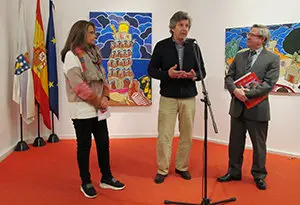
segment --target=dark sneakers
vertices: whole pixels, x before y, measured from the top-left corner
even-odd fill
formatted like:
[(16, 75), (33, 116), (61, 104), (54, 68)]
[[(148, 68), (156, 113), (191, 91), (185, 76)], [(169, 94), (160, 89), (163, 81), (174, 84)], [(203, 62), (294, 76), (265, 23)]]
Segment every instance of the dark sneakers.
[(95, 189), (92, 184), (93, 183), (85, 183), (87, 184), (82, 184), (80, 189), (82, 193), (83, 193), (85, 197), (90, 198), (95, 198), (97, 195), (97, 193)]
[(189, 171), (181, 171), (177, 169), (175, 169), (175, 173), (179, 174), (182, 178), (186, 180), (190, 180), (191, 179), (191, 175), (190, 175)]
[(114, 178), (109, 178), (111, 179), (101, 179), (101, 182), (99, 186), (102, 188), (109, 189), (117, 190), (121, 190), (125, 188), (125, 185), (121, 182)]
[(160, 183), (164, 182), (165, 177), (167, 177), (167, 175), (164, 175), (157, 173), (154, 180), (156, 184), (160, 184)]

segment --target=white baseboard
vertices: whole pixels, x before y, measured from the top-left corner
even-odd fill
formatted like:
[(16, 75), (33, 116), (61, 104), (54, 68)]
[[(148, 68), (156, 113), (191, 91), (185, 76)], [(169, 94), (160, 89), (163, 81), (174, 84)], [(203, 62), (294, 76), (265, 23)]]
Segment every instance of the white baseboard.
[(9, 148), (0, 153), (0, 162), (10, 155), (14, 150), (15, 148), (15, 146), (13, 146)]
[[(267, 152), (270, 153), (286, 156), (293, 158), (293, 157), (300, 158), (300, 153), (287, 152), (287, 151), (272, 149), (268, 149)], [(227, 141), (212, 139), (208, 139), (209, 142), (212, 142), (217, 144), (228, 145), (228, 142)], [(204, 137), (199, 136), (195, 136), (195, 139), (202, 140), (204, 140)], [(252, 150), (252, 146), (246, 145), (245, 149)]]
[[(134, 139), (139, 138), (156, 138), (157, 134), (142, 134), (144, 135), (136, 134), (110, 134), (110, 139), (121, 139), (125, 138), (129, 139), (134, 138)], [(60, 135), (59, 138), (62, 139), (76, 139), (76, 136), (74, 135)]]
[[(12, 153), (15, 149), (18, 142), (17, 141), (16, 145), (14, 145), (0, 153), (0, 162), (2, 161)], [(24, 141), (28, 144), (33, 144), (33, 143), (35, 139), (35, 137), (31, 137), (33, 138), (29, 138), (25, 140)], [(47, 140), (43, 137), (45, 141)]]

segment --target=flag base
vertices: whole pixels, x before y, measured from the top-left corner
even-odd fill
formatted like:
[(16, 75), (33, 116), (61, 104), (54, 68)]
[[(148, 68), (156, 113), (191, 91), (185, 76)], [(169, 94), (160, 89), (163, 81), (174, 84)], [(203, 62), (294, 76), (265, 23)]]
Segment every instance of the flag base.
[(59, 142), (59, 139), (57, 135), (53, 133), (52, 135), (51, 133), (47, 141), (49, 143), (55, 143)]
[(33, 146), (36, 147), (41, 147), (46, 145), (46, 143), (43, 138), (39, 137), (37, 137), (34, 141)]
[(16, 149), (15, 147), (15, 151), (25, 151), (29, 149), (29, 147), (25, 141), (19, 141), (17, 144)]

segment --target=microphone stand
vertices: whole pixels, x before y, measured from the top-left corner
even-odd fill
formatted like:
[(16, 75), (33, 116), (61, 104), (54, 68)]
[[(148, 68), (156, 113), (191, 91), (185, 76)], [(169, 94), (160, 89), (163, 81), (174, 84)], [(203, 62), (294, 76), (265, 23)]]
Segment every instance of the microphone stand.
[(208, 122), (207, 124), (208, 116), (208, 108), (209, 110), (215, 133), (218, 133), (217, 125), (216, 124), (212, 110), (211, 105), (211, 104), (206, 87), (204, 81), (203, 74), (201, 70), (200, 57), (200, 51), (194, 39), (193, 42), (193, 49), (196, 60), (198, 66), (198, 70), (199, 70), (202, 87), (203, 99), (200, 101), (204, 103), (204, 151), (203, 149), (204, 154), (204, 158), (203, 179), (203, 191), (204, 195), (201, 203), (200, 204), (194, 203), (178, 202), (166, 200), (165, 199), (164, 204), (170, 204), (191, 205), (213, 205), (235, 201), (236, 201), (236, 198), (234, 197), (216, 202), (212, 203), (210, 199), (208, 198), (207, 197), (207, 128)]

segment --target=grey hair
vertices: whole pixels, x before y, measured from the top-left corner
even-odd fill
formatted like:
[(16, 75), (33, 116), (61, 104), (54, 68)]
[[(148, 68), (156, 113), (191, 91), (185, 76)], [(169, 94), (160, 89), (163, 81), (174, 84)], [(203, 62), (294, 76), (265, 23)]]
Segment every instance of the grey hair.
[(189, 24), (189, 30), (191, 26), (191, 22), (192, 20), (190, 16), (189, 16), (187, 12), (181, 11), (177, 11), (177, 12), (173, 14), (174, 15), (170, 18), (169, 25), (169, 30), (172, 35), (173, 35), (173, 33), (172, 28), (173, 30), (176, 26), (177, 22), (181, 21), (182, 20), (188, 20)]
[(253, 28), (257, 28), (260, 30), (258, 31), (260, 36), (265, 37), (265, 41), (263, 42), (263, 46), (267, 46), (265, 45), (269, 42), (270, 38), (270, 32), (267, 26), (259, 24), (254, 24), (251, 28), (251, 29)]

